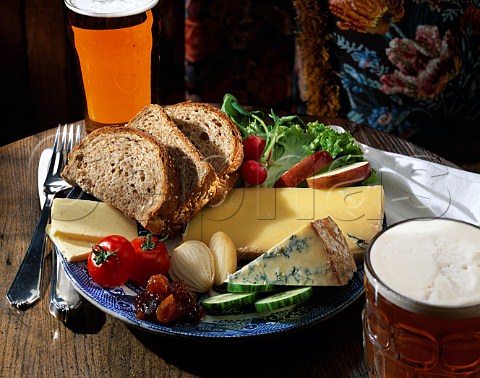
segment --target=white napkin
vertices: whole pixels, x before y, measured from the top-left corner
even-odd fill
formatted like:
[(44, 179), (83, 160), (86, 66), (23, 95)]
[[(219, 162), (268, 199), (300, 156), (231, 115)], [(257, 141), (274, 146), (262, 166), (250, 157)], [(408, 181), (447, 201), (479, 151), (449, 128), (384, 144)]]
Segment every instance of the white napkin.
[(377, 171), (379, 183), (383, 185), (385, 193), (385, 213), (388, 225), (407, 219), (418, 217), (446, 217), (465, 221), (480, 226), (480, 175), (465, 171), (426, 161), (421, 159), (383, 151), (361, 144), (365, 157)]

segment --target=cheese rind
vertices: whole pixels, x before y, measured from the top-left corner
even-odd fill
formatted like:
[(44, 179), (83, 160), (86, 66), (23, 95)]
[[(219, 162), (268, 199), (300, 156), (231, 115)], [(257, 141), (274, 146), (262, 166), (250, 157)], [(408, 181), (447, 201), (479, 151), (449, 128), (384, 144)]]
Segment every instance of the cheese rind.
[(382, 228), (384, 209), (384, 195), (382, 186), (361, 186), (322, 190), (303, 188), (245, 188), (232, 190), (224, 202), (216, 207), (206, 207), (189, 222), (183, 237), (184, 240), (199, 240), (207, 242), (215, 232), (222, 231), (231, 237), (240, 255), (250, 251), (256, 256), (266, 251), (292, 233), (309, 222), (329, 216), (334, 219), (346, 237), (350, 250), (357, 256), (363, 256), (364, 249), (357, 244), (355, 239), (347, 236), (349, 234), (368, 243)]
[(300, 286), (337, 286), (347, 284), (356, 269), (356, 265), (352, 254), (342, 233), (336, 224), (331, 218), (327, 218), (310, 222), (276, 245), (259, 257), (227, 277), (227, 283), (246, 284), (262, 284)]

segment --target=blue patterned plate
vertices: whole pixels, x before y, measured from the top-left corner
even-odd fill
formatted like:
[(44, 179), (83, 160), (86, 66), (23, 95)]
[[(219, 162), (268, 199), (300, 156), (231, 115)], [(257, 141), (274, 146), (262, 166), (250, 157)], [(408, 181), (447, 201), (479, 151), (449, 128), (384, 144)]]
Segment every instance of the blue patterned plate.
[[(142, 290), (132, 282), (113, 289), (104, 289), (94, 282), (89, 276), (86, 262), (72, 263), (62, 259), (62, 263), (67, 275), (81, 295), (95, 306), (106, 313), (135, 327), (158, 334), (170, 336), (203, 339), (232, 338), (242, 338), (255, 337), (278, 334), (300, 329), (320, 322), (340, 312), (362, 295), (364, 291), (363, 277), (364, 273), (363, 264), (359, 265), (357, 271), (348, 285), (341, 287), (319, 287), (314, 289), (314, 294), (307, 302), (266, 313), (252, 313), (237, 315), (213, 316), (207, 315), (198, 325), (182, 324), (171, 326), (164, 326), (136, 319), (133, 304), (135, 295)], [(73, 189), (69, 196), (70, 198), (87, 197), (78, 189)]]

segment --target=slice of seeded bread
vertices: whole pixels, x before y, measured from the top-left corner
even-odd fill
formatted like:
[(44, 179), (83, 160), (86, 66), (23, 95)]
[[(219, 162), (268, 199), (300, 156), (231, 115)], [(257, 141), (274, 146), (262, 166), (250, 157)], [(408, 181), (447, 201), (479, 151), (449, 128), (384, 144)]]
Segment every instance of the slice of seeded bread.
[(147, 133), (130, 127), (104, 127), (91, 133), (70, 153), (68, 163), (61, 174), (67, 182), (82, 189), (96, 198), (117, 208), (126, 215), (137, 220), (140, 224), (153, 233), (166, 236), (165, 231), (169, 229), (169, 220), (177, 208), (179, 199), (180, 183), (176, 168), (170, 155), (164, 146)]
[(243, 160), (243, 147), (241, 135), (237, 127), (226, 114), (219, 109), (206, 103), (184, 102), (165, 107), (166, 112), (179, 128), (195, 146), (209, 163), (212, 165), (219, 179), (219, 185), (216, 193), (209, 203), (213, 205), (221, 202), (234, 185), (238, 176), (238, 172)]
[(213, 168), (203, 157), (197, 149), (170, 118), (161, 106), (152, 104), (147, 106), (130, 121), (127, 126), (137, 128), (150, 134), (161, 142), (166, 148), (172, 157), (176, 166), (181, 181), (180, 204), (178, 208), (172, 217), (172, 226), (176, 230), (180, 230), (183, 224), (194, 216), (215, 195), (218, 178)]

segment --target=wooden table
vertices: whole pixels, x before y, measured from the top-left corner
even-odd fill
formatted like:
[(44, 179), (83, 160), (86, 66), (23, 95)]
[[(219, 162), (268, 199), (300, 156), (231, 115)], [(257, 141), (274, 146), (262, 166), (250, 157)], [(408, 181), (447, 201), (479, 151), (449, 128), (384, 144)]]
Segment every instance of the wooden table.
[[(37, 190), (37, 168), (41, 152), (53, 144), (55, 130), (53, 129), (18, 141), (0, 148), (0, 260), (1, 291), (0, 336), (3, 352), (0, 356), (0, 377), (124, 377), (128, 376), (149, 377), (323, 377), (366, 377), (366, 369), (363, 357), (362, 340), (361, 313), (364, 301), (363, 296), (339, 314), (309, 328), (274, 337), (218, 342), (202, 342), (155, 335), (134, 329), (86, 303), (72, 321), (65, 325), (50, 314), (48, 306), (50, 254), (47, 256), (42, 299), (32, 308), (23, 312), (10, 306), (5, 296), (25, 253), (39, 216), (39, 202)], [(340, 125), (351, 131), (357, 140), (374, 147), (411, 156), (420, 156), (431, 161), (454, 166), (438, 157), (405, 141), (347, 121), (322, 119), (327, 123)]]

